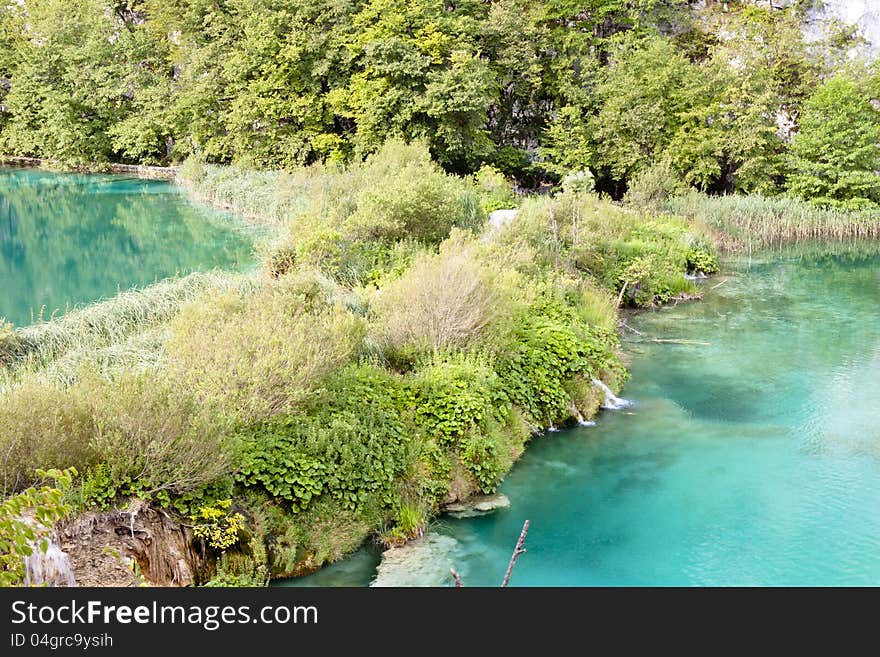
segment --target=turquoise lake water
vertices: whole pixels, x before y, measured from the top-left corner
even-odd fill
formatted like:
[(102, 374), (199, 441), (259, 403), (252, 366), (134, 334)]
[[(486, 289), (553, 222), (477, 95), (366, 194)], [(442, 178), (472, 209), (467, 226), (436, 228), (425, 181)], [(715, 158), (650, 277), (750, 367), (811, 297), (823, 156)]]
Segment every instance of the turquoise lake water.
[[(440, 519), (432, 531), (452, 538), (420, 584), (450, 583), (447, 566), (454, 565), (468, 586), (498, 586), (525, 518), (531, 521), (526, 553), (518, 560), (510, 585), (528, 586), (711, 585), (880, 585), (880, 257), (776, 257), (763, 261), (728, 263), (729, 275), (709, 282), (706, 289), (727, 278), (700, 303), (681, 304), (627, 320), (643, 336), (627, 331), (625, 349), (631, 359), (632, 378), (621, 394), (635, 403), (630, 409), (601, 413), (595, 425), (536, 437), (500, 488), (512, 501), (511, 509), (469, 520)], [(296, 585), (367, 585), (374, 577), (379, 555), (366, 547), (349, 559), (298, 581)], [(691, 341), (686, 344), (654, 342), (650, 339)]]
[(53, 313), (174, 275), (215, 268), (234, 269), (252, 264), (252, 237), (239, 221), (223, 213), (191, 203), (173, 183), (115, 175), (55, 174), (35, 169), (0, 168), (0, 316), (17, 325), (24, 325), (39, 317), (49, 318)]

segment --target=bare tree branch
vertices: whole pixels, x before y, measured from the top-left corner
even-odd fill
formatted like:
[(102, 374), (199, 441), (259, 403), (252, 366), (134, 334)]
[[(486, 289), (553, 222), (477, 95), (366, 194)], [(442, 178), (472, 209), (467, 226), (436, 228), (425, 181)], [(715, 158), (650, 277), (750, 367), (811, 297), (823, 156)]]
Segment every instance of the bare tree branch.
[(522, 554), (526, 552), (524, 545), (529, 527), (530, 521), (526, 519), (512, 555), (504, 578), (500, 587), (507, 587), (511, 576), (512, 571), (518, 557)]

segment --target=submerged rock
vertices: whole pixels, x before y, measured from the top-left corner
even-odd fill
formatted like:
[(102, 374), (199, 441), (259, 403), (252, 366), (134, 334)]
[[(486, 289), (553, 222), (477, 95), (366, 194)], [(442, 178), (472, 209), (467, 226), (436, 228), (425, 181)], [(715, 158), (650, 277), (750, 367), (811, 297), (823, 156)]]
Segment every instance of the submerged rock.
[(454, 567), (453, 554), (458, 543), (454, 538), (438, 534), (429, 534), (419, 539), (398, 547), (393, 547), (383, 552), (381, 562), (377, 569), (376, 576), (370, 587), (432, 587), (449, 585), (453, 582), (449, 570)]
[(456, 518), (465, 518), (478, 516), (493, 512), (498, 509), (506, 508), (510, 508), (510, 500), (506, 495), (500, 494), (494, 494), (492, 495), (482, 495), (472, 497), (462, 502), (453, 503), (443, 507), (443, 511)]

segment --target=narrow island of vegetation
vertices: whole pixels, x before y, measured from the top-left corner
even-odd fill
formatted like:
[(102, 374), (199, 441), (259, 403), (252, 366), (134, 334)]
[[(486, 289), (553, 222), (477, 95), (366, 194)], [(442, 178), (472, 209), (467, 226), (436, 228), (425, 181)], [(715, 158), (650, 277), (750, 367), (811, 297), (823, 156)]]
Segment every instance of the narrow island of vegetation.
[[(27, 327), (0, 324), (0, 575), (2, 584), (38, 583), (32, 569), (41, 537), (65, 553), (80, 584), (251, 585), (308, 573), (373, 539), (391, 547), (420, 536), (445, 505), (495, 490), (533, 435), (594, 416), (605, 400), (604, 386), (618, 392), (628, 376), (618, 337), (621, 311), (700, 297), (697, 280), (719, 270), (719, 254), (807, 241), (839, 242), (880, 237), (880, 70), (851, 54), (861, 44), (853, 29), (831, 21), (820, 40), (803, 36), (811, 2), (774, 10), (748, 2), (710, 3), (604, 0), (585, 2), (312, 2), (127, 0), (27, 0), (0, 4), (0, 151), (70, 167), (101, 169), (113, 163), (176, 166), (177, 181), (195, 197), (257, 220), (269, 229), (253, 273), (205, 272), (159, 282)], [(490, 212), (516, 209), (494, 222)]]

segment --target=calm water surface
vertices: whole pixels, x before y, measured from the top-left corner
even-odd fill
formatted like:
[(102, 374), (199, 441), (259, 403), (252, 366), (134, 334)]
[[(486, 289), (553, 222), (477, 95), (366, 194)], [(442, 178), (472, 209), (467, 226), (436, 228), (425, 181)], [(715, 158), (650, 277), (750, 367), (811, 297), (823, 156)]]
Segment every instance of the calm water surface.
[(252, 235), (230, 216), (189, 202), (181, 191), (171, 183), (114, 175), (56, 174), (38, 170), (0, 167), (0, 316), (20, 326), (40, 317), (49, 318), (52, 313), (180, 273), (217, 268), (231, 269), (247, 267), (252, 263)]
[[(880, 257), (809, 256), (734, 264), (727, 282), (706, 294), (706, 300), (640, 315), (628, 322), (645, 336), (625, 335), (633, 377), (622, 394), (636, 403), (628, 410), (602, 413), (597, 424), (536, 438), (500, 488), (512, 499), (512, 509), (474, 520), (440, 520), (433, 530), (456, 540), (437, 560), (439, 573), (453, 563), (468, 585), (498, 586), (524, 519), (532, 520), (525, 553), (518, 562), (510, 585), (880, 585)], [(299, 581), (298, 585), (367, 585), (375, 575), (377, 556), (366, 548), (350, 559)], [(653, 338), (689, 341), (685, 344), (650, 342)]]

